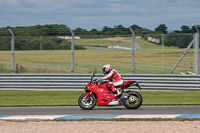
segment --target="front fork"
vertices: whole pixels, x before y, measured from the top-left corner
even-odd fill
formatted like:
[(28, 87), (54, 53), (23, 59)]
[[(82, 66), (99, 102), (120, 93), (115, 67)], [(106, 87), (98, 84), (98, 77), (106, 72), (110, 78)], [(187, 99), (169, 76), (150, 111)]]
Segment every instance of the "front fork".
[(93, 94), (92, 93), (92, 90), (91, 92), (87, 92), (85, 93), (86, 95), (85, 100), (87, 100), (89, 95)]

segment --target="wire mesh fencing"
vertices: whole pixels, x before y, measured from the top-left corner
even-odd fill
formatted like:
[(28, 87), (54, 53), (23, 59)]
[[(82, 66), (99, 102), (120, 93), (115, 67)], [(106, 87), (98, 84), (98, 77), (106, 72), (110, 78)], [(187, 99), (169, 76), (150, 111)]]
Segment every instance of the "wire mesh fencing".
[[(102, 73), (102, 66), (105, 64), (111, 64), (112, 67), (122, 73), (127, 74), (132, 73), (132, 45), (133, 39), (131, 34), (121, 35), (76, 35), (76, 32), (72, 37), (69, 32), (68, 36), (64, 34), (48, 36), (15, 36), (15, 73), (72, 73), (72, 52), (71, 48), (72, 44), (72, 39), (73, 37), (74, 53), (74, 73)], [(180, 34), (178, 35), (160, 34), (154, 35), (134, 35), (134, 41), (135, 63), (134, 67), (137, 74), (168, 74), (173, 67), (184, 52), (185, 48), (193, 39), (193, 34)], [(10, 73), (12, 68), (11, 60), (12, 56), (10, 51), (11, 47), (11, 37), (7, 36), (0, 36), (0, 73)], [(175, 73), (179, 73), (181, 72), (186, 73), (194, 71), (193, 62), (194, 49), (190, 49), (174, 72)]]

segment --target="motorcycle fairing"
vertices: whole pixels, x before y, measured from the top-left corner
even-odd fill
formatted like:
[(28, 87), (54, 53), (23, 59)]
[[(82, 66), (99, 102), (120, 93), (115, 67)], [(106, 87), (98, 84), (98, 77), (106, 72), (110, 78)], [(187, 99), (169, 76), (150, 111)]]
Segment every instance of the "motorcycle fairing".
[(124, 89), (128, 87), (135, 82), (133, 81), (127, 81), (123, 84), (125, 85), (123, 85), (119, 88)]
[[(89, 86), (90, 87), (86, 90), (88, 91), (92, 91), (94, 94), (95, 92), (95, 94), (97, 98), (97, 106), (108, 105), (108, 103), (115, 99), (116, 99), (114, 95), (110, 94), (108, 89), (107, 89), (105, 84), (103, 84), (96, 86), (97, 85)], [(86, 92), (86, 98), (89, 96), (90, 92)]]

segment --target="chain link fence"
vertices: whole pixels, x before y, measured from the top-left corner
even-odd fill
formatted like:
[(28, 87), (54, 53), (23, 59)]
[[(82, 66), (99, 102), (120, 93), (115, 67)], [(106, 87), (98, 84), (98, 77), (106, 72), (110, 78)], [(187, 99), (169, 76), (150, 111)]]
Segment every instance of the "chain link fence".
[[(60, 36), (15, 36), (15, 73), (72, 73), (72, 55), (71, 46), (72, 36)], [(88, 36), (84, 35), (76, 35), (75, 33), (74, 40), (75, 49), (74, 52), (74, 73), (102, 73), (102, 66), (105, 64), (111, 64), (112, 67), (122, 73), (127, 74), (132, 73), (132, 35), (120, 35), (116, 36), (106, 35), (92, 35)], [(182, 47), (187, 47), (193, 38), (193, 34), (181, 34), (177, 35), (169, 34), (161, 34), (159, 35), (147, 35), (143, 36), (135, 35), (134, 41), (135, 43), (135, 73), (140, 74), (168, 74), (186, 49)], [(12, 66), (11, 61), (12, 56), (10, 51), (11, 47), (11, 37), (7, 36), (0, 36), (0, 73), (11, 73)], [(175, 73), (181, 73), (194, 72), (193, 61), (194, 50), (191, 48), (185, 57), (174, 72)]]

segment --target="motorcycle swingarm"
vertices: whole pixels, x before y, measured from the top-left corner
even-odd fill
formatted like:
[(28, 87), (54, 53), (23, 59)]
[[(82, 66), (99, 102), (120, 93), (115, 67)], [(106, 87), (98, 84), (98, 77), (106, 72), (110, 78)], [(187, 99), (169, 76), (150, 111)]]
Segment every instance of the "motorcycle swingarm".
[(129, 93), (125, 93), (127, 92), (123, 93), (121, 97), (120, 96), (120, 100), (127, 100), (129, 96)]

